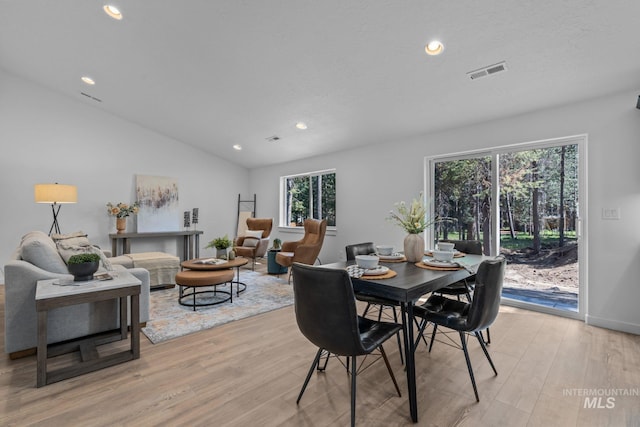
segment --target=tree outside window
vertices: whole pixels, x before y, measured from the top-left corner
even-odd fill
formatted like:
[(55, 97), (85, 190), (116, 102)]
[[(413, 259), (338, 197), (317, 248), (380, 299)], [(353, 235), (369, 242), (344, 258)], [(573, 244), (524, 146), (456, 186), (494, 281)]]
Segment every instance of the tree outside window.
[(303, 226), (304, 220), (309, 218), (316, 219), (326, 219), (328, 226), (336, 227), (335, 184), (335, 171), (331, 170), (282, 177), (283, 199), (284, 203), (282, 216), (283, 220), (282, 226)]

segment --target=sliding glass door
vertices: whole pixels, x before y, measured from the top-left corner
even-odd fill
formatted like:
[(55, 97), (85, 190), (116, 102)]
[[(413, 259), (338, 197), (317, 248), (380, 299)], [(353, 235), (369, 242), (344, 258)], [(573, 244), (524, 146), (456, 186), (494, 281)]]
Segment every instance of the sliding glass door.
[(485, 255), (502, 255), (508, 260), (502, 298), (506, 303), (574, 317), (582, 317), (580, 260), (585, 252), (581, 247), (580, 233), (585, 184), (582, 172), (584, 160), (581, 156), (586, 144), (586, 136), (551, 141), (497, 148), (482, 152), (428, 159), (427, 189), (432, 201), (432, 214), (442, 218), (429, 237), (433, 243), (443, 239), (481, 240)]

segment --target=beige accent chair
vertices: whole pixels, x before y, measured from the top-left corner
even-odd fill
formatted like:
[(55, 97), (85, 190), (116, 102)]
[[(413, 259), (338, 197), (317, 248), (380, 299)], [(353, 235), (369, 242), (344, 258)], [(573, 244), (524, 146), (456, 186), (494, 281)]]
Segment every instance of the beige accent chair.
[[(254, 270), (256, 259), (264, 257), (268, 248), (270, 239), (270, 234), (272, 230), (273, 222), (272, 218), (247, 218), (246, 222), (249, 233), (244, 236), (238, 236), (235, 242), (234, 249), (237, 256), (241, 256), (252, 260), (252, 270)], [(252, 231), (262, 231), (260, 238), (250, 235)]]
[(305, 219), (304, 226), (305, 233), (302, 239), (298, 241), (283, 242), (282, 247), (282, 251), (276, 254), (276, 262), (280, 265), (287, 267), (291, 267), (294, 262), (310, 265), (314, 264), (321, 250), (326, 232), (327, 220)]

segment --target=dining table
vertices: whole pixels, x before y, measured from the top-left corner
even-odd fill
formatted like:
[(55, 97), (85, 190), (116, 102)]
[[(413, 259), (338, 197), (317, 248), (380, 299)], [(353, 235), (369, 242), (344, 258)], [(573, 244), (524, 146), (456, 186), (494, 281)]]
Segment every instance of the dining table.
[[(386, 262), (380, 258), (380, 264), (397, 273), (391, 277), (382, 279), (371, 276), (363, 275), (358, 278), (352, 277), (352, 282), (354, 291), (363, 293), (396, 301), (400, 304), (402, 313), (403, 336), (410, 411), (411, 418), (414, 423), (418, 423), (418, 415), (416, 381), (414, 331), (412, 326), (414, 322), (414, 305), (422, 296), (464, 279), (475, 273), (481, 262), (489, 257), (481, 255), (466, 255), (455, 260), (460, 267), (448, 269), (430, 269), (424, 264), (409, 262)], [(345, 269), (356, 261), (341, 261), (323, 265), (323, 267)]]

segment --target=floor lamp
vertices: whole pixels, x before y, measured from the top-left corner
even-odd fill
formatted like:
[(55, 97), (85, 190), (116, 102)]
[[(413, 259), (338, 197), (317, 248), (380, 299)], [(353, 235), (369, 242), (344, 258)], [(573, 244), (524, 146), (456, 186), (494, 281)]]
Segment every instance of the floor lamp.
[(50, 236), (53, 230), (60, 235), (60, 230), (57, 217), (62, 204), (73, 203), (77, 203), (77, 187), (73, 185), (66, 185), (55, 183), (53, 184), (36, 184), (34, 187), (34, 197), (36, 203), (50, 203), (51, 205), (53, 217), (53, 222), (49, 231)]

